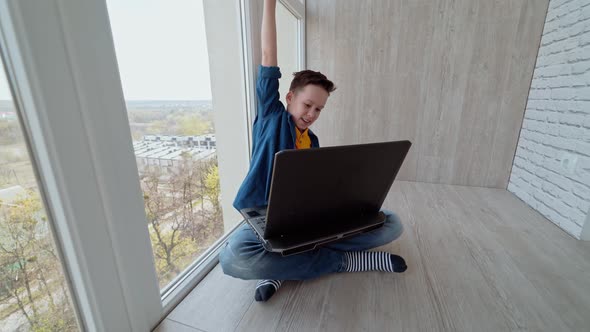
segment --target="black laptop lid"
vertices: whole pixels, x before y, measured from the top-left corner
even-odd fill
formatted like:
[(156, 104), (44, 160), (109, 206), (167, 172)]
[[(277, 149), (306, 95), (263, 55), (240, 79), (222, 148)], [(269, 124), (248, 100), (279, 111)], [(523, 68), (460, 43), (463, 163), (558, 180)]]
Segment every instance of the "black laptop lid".
[(265, 234), (266, 238), (286, 234), (300, 234), (314, 230), (313, 226), (321, 224), (323, 228), (330, 228), (330, 223), (348, 223), (364, 216), (372, 216), (378, 213), (407, 154), (411, 145), (409, 141), (388, 142), (298, 150), (285, 150), (275, 154)]

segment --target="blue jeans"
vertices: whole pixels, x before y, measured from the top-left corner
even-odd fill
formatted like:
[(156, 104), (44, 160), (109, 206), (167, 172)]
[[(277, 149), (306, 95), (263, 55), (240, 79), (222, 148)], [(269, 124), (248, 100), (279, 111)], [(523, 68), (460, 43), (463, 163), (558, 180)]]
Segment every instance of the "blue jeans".
[(236, 229), (223, 246), (219, 255), (219, 260), (224, 273), (230, 276), (243, 279), (305, 280), (318, 277), (326, 274), (345, 271), (346, 267), (345, 251), (363, 251), (389, 243), (399, 237), (403, 231), (403, 227), (399, 218), (395, 213), (387, 210), (382, 210), (386, 216), (386, 220), (384, 226), (372, 231), (321, 246), (313, 250), (284, 257), (278, 253), (266, 251), (249, 225), (245, 223)]

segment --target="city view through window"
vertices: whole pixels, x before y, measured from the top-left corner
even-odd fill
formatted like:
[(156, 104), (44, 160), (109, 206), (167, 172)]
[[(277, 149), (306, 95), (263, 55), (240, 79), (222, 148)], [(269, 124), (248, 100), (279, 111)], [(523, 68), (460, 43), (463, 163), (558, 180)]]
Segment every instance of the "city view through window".
[(108, 0), (107, 4), (117, 59), (126, 105), (143, 197), (146, 216), (160, 288), (164, 289), (221, 236), (224, 232), (222, 211), (220, 201), (220, 186), (216, 150), (217, 152), (211, 95), (209, 65), (202, 1), (178, 0), (173, 3), (156, 0), (138, 0), (122, 1)]
[(216, 142), (214, 133), (211, 101), (128, 101), (127, 105), (135, 155), (142, 189), (147, 220), (160, 286), (164, 287), (224, 233), (220, 199), (220, 188), (216, 154)]
[[(127, 105), (134, 148), (144, 200), (147, 220), (160, 285), (162, 289), (224, 233), (220, 201), (219, 176), (216, 158), (216, 145), (213, 127), (211, 101), (129, 101)], [(56, 250), (53, 245), (35, 176), (13, 102), (9, 100), (0, 100), (0, 320), (1, 330), (45, 331), (45, 326), (50, 331), (78, 331), (74, 314), (68, 299), (68, 291)]]

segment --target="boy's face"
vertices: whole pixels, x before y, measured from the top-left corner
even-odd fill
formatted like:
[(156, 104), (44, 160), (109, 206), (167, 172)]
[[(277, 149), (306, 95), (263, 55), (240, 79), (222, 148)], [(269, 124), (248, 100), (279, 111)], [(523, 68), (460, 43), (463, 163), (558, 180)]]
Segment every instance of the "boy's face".
[(316, 85), (307, 85), (302, 89), (298, 90), (297, 92), (289, 91), (286, 97), (287, 105), (287, 111), (291, 114), (296, 126), (302, 131), (303, 131), (313, 124), (318, 118), (327, 101), (329, 95), (327, 91), (321, 87)]

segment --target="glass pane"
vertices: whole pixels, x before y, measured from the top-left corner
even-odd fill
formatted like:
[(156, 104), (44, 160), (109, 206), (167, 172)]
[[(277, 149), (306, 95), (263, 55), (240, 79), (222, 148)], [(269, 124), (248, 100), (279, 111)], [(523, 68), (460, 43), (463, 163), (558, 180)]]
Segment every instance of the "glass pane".
[(223, 219), (220, 201), (220, 187), (216, 153), (216, 144), (211, 97), (209, 66), (202, 1), (189, 0), (165, 1), (128, 1), (108, 0), (107, 2), (136, 158), (144, 199), (147, 222), (152, 244), (160, 288), (164, 289), (203, 252), (224, 233)]
[(40, 194), (39, 189), (18, 118), (17, 112), (11, 96), (4, 70), (0, 60), (0, 331), (79, 331), (67, 284), (48, 223), (48, 219)]
[(298, 19), (281, 3), (277, 1), (276, 12), (277, 36), (277, 48), (278, 64), (281, 68), (282, 76), (279, 82), (279, 92), (283, 103), (286, 103), (285, 98), (286, 94), (289, 90), (289, 87), (293, 77), (293, 73), (300, 70), (298, 64), (298, 40), (299, 36), (298, 31)]

